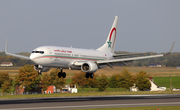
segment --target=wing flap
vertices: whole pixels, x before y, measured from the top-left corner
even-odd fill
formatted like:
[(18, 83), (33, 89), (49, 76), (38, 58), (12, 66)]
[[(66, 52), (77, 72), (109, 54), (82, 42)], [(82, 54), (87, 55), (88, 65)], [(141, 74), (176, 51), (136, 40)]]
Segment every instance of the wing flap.
[(114, 54), (113, 57), (128, 56), (139, 55), (144, 54), (146, 53), (126, 53), (124, 54)]

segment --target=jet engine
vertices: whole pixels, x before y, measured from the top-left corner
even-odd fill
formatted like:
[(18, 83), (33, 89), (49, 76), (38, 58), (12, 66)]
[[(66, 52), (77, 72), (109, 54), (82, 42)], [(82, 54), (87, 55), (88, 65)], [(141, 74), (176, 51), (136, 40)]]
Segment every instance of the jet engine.
[(48, 67), (44, 67), (40, 65), (34, 65), (34, 69), (37, 71), (39, 71), (41, 68), (41, 72), (46, 72), (50, 70), (50, 68)]
[(81, 70), (86, 73), (93, 73), (97, 71), (98, 69), (98, 67), (96, 63), (92, 62), (85, 62), (87, 63), (83, 63), (81, 66)]

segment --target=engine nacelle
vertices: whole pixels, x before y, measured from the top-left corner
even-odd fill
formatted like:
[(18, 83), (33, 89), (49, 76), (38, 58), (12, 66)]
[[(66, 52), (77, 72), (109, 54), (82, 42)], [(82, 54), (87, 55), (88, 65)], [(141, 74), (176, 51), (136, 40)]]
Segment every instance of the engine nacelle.
[(86, 73), (93, 73), (97, 71), (98, 69), (98, 67), (96, 63), (92, 62), (85, 62), (87, 63), (83, 63), (81, 66), (81, 70)]
[(37, 71), (39, 71), (41, 68), (41, 72), (46, 72), (50, 70), (50, 68), (48, 67), (44, 67), (40, 65), (34, 65), (34, 69)]

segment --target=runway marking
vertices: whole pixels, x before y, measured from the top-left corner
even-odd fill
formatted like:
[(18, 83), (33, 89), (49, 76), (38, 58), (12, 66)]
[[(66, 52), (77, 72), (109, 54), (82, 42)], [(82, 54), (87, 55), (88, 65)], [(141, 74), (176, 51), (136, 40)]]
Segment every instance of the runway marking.
[(145, 105), (155, 105), (162, 104), (160, 105), (164, 104), (162, 105), (166, 104), (164, 105), (169, 104), (180, 104), (180, 102), (169, 102), (165, 103), (141, 103), (127, 104), (113, 104), (99, 105), (86, 105), (72, 106), (63, 106), (49, 107), (38, 107), (24, 108), (14, 108), (4, 109), (0, 109), (1, 110), (15, 110), (30, 109), (50, 109), (57, 108), (55, 109), (60, 108), (71, 108), (86, 107), (109, 107), (107, 106), (111, 107), (109, 106), (115, 106), (113, 107), (118, 106), (120, 107), (123, 106), (138, 105), (142, 105), (140, 106)]

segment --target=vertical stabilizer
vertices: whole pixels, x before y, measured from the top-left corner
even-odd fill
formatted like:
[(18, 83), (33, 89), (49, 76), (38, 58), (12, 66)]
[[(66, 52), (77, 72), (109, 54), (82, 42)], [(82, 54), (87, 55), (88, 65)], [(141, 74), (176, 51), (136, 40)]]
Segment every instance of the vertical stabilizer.
[(115, 44), (116, 38), (117, 27), (118, 21), (118, 16), (115, 16), (115, 19), (109, 33), (106, 41), (104, 45), (97, 49), (98, 51), (105, 52), (109, 52), (114, 53)]

